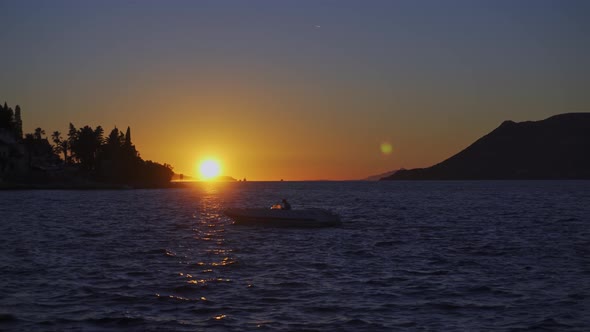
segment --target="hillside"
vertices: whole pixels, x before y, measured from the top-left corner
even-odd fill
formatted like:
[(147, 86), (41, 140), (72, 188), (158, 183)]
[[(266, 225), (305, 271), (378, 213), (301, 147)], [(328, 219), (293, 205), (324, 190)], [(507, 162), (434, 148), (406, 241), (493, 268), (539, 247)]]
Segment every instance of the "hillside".
[(516, 123), (512, 121), (505, 121), (496, 129), (484, 136), (462, 151), (442, 162), (428, 168), (407, 170), (402, 170), (381, 180), (462, 180), (491, 179), (590, 179), (590, 113), (569, 113), (557, 115), (540, 121), (531, 121)]
[[(360, 181), (378, 181), (383, 178), (386, 177), (388, 177), (394, 174), (400, 170), (393, 170), (395, 171), (391, 171), (383, 173), (376, 175), (372, 175), (365, 178)], [(403, 171), (403, 168), (402, 169)]]

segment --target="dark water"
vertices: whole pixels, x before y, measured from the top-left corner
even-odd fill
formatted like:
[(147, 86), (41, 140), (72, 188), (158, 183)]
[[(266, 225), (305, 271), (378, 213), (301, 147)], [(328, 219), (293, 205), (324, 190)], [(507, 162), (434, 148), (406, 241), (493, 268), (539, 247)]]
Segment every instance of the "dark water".
[[(260, 183), (207, 184), (191, 189), (120, 191), (0, 191), (0, 330), (63, 331), (203, 331), (294, 331), (387, 331), (398, 330), (441, 331), (483, 330), (504, 331), (590, 331), (590, 182), (533, 182)], [(227, 206), (268, 206), (287, 196), (295, 207), (328, 207), (340, 213), (345, 221), (342, 227), (319, 229), (289, 229), (236, 226), (221, 214)]]

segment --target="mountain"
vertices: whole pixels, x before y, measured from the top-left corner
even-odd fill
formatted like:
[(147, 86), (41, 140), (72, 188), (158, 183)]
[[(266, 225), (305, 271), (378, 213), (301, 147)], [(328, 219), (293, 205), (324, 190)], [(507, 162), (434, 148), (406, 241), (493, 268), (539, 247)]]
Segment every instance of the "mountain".
[[(395, 171), (391, 171), (376, 175), (372, 175), (362, 180), (363, 181), (377, 181), (385, 177), (388, 177), (394, 174), (399, 171), (399, 170), (393, 170)], [(403, 168), (400, 170), (404, 170)]]
[(557, 115), (540, 121), (531, 121), (516, 123), (512, 121), (505, 121), (496, 129), (484, 136), (462, 151), (442, 162), (433, 166), (426, 168), (399, 171), (390, 176), (382, 178), (382, 180), (462, 180), (491, 179), (590, 179), (590, 113), (569, 113)]
[(222, 182), (233, 182), (237, 181), (236, 179), (230, 176), (227, 176), (221, 175), (214, 178), (213, 181)]

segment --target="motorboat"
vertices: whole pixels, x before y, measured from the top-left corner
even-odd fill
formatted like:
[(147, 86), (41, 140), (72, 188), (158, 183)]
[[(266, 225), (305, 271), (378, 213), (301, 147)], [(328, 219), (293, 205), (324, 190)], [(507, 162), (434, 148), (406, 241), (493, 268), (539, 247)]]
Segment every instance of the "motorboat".
[(290, 227), (318, 227), (335, 226), (341, 224), (341, 220), (339, 215), (325, 209), (315, 208), (289, 210), (272, 208), (230, 208), (225, 211), (225, 215), (234, 220), (236, 224), (248, 224)]

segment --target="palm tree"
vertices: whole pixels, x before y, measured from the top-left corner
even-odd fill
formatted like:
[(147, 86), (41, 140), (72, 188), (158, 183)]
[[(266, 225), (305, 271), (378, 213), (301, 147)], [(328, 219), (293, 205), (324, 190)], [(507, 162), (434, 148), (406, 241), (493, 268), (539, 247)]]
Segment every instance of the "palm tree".
[[(96, 167), (95, 163), (98, 155), (99, 150), (104, 140), (103, 135), (104, 131), (100, 125), (94, 131), (90, 126), (85, 126), (79, 129), (75, 134), (68, 135), (73, 138), (70, 147), (73, 153), (79, 161), (82, 169), (89, 170), (94, 170)], [(70, 129), (74, 128), (72, 124)]]
[(59, 155), (59, 154), (63, 153), (64, 157), (64, 162), (68, 162), (68, 141), (63, 139), (60, 132), (55, 130), (52, 134), (52, 140), (55, 144), (54, 149), (55, 153)]
[(36, 128), (33, 135), (34, 139), (40, 140), (43, 139), (43, 135), (45, 135), (46, 134), (44, 130), (40, 128)]

